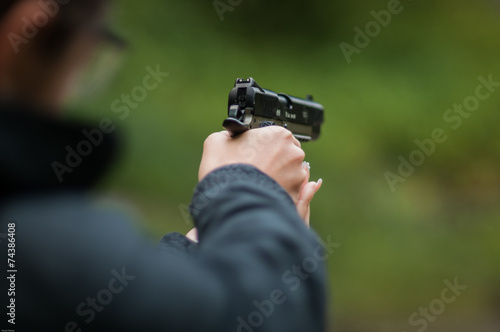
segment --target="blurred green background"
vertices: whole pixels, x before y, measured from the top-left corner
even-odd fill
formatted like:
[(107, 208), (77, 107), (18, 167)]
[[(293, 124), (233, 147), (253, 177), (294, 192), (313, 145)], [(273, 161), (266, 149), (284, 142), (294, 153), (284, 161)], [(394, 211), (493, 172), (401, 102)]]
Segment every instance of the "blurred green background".
[[(220, 130), (227, 111), (227, 96), (236, 78), (252, 76), (265, 88), (302, 97), (311, 93), (325, 108), (325, 122), (320, 140), (303, 145), (312, 168), (312, 179), (324, 178), (324, 185), (313, 203), (312, 225), (322, 238), (330, 237), (341, 246), (328, 261), (330, 286), (328, 318), (330, 331), (500, 331), (500, 136), (498, 128), (500, 117), (500, 87), (454, 130), (443, 118), (445, 111), (474, 93), (480, 76), (500, 82), (500, 1), (401, 0), (402, 11), (384, 27), (348, 62), (339, 46), (343, 42), (353, 45), (357, 27), (364, 31), (367, 23), (375, 20), (370, 11), (387, 10), (388, 1), (285, 1), (243, 0), (220, 18), (211, 0), (199, 1), (138, 1), (124, 0), (115, 5), (112, 27), (130, 43), (123, 65), (109, 89), (95, 98), (85, 100), (74, 115), (95, 118), (110, 117), (121, 127), (126, 147), (118, 166), (102, 187), (107, 196), (115, 197), (141, 215), (142, 226), (156, 242), (164, 233), (172, 231), (187, 232), (191, 226), (184, 214), (196, 183), (203, 142), (209, 133)], [(448, 138), (402, 183), (397, 183), (393, 193), (384, 175), (388, 171), (397, 174), (400, 155), (407, 159), (417, 147), (414, 141), (428, 139), (435, 128), (442, 128)], [(171, 75), (122, 121), (111, 109), (112, 102), (142, 83), (147, 66), (158, 66)], [(410, 315), (441, 297), (445, 278), (469, 287), (425, 326), (409, 322)]]

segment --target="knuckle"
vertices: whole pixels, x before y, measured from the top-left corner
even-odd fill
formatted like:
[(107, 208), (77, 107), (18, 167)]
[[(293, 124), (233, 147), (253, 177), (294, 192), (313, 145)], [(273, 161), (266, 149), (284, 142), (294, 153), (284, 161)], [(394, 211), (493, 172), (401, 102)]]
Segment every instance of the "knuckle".
[(204, 147), (210, 146), (213, 143), (218, 139), (219, 134), (217, 133), (212, 133), (205, 139), (204, 143)]
[(276, 135), (282, 135), (288, 131), (283, 127), (278, 125), (275, 125), (271, 126), (264, 127), (261, 129), (264, 129), (270, 132), (271, 132)]
[(305, 154), (304, 150), (303, 150), (300, 148), (295, 149), (297, 150), (297, 159), (301, 161), (303, 161), (305, 158)]
[(286, 129), (282, 127), (281, 126), (282, 132), (283, 137), (287, 139), (292, 140), (294, 139), (294, 137), (291, 131)]

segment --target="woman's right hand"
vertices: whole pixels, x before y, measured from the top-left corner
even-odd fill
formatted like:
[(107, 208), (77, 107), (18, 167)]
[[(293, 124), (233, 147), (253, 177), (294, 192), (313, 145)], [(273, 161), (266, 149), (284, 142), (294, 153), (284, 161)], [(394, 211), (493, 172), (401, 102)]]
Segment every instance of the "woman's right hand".
[(225, 131), (212, 134), (206, 139), (199, 171), (199, 177), (200, 181), (209, 173), (217, 168), (232, 164), (247, 164), (252, 165), (275, 180), (289, 193), (293, 200), (297, 204), (302, 187), (308, 176), (308, 172), (302, 165), (305, 155), (298, 140), (292, 134), (289, 130), (279, 126), (269, 126), (250, 130), (234, 138), (230, 137), (229, 133)]

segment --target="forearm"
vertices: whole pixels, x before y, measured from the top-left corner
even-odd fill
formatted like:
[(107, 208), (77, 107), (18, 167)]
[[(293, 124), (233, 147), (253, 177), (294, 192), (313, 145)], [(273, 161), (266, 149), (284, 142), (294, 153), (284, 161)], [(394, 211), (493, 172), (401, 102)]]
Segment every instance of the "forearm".
[(217, 266), (228, 289), (232, 290), (234, 298), (231, 302), (234, 322), (239, 317), (248, 322), (248, 315), (257, 310), (255, 303), (263, 303), (276, 297), (272, 315), (266, 317), (261, 327), (268, 331), (321, 331), (324, 306), (324, 267), (322, 261), (316, 260), (314, 267), (307, 272), (302, 267), (303, 260), (313, 258), (321, 249), (313, 233), (309, 231), (298, 215), (293, 202), (285, 191), (274, 181), (253, 167), (240, 165), (234, 165), (214, 171), (199, 185), (192, 204), (193, 216), (199, 229), (200, 245), (199, 259), (205, 266)]

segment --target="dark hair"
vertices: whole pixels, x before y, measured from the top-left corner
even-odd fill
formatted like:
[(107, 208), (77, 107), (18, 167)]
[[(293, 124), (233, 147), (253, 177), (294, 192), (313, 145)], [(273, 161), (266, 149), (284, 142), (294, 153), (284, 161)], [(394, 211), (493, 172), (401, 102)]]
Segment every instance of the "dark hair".
[[(42, 51), (49, 56), (53, 56), (60, 53), (76, 33), (87, 27), (90, 27), (98, 22), (106, 6), (111, 1), (105, 0), (32, 0), (39, 4), (53, 5), (57, 10), (57, 14), (52, 18), (46, 26), (40, 28), (40, 32), (35, 39)], [(16, 2), (25, 0), (1, 0), (0, 9), (0, 20), (4, 17)], [(39, 10), (44, 11), (41, 5)]]
[(0, 3), (0, 18), (4, 18), (3, 17), (13, 4), (14, 4), (16, 0), (5, 0)]

